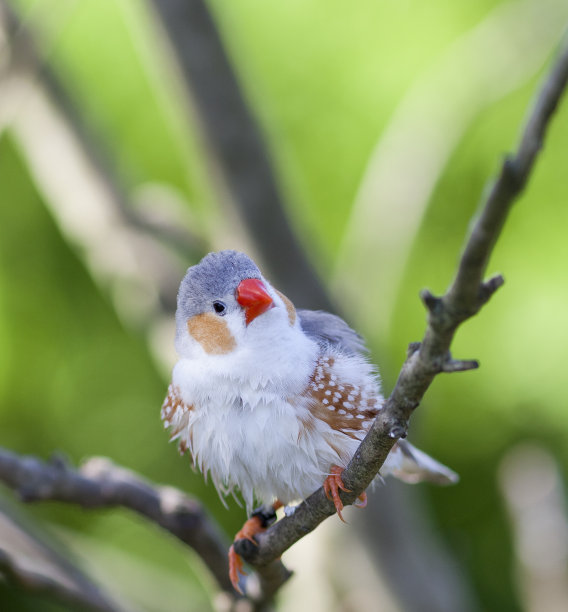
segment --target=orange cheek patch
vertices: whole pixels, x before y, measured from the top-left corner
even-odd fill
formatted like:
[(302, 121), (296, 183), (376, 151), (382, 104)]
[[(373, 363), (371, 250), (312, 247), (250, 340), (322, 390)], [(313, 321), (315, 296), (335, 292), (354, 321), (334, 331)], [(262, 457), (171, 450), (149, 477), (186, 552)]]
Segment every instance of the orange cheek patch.
[(189, 333), (203, 348), (208, 354), (224, 354), (232, 351), (236, 345), (235, 341), (225, 321), (221, 318), (212, 313), (202, 313), (187, 320), (187, 325)]
[(296, 318), (296, 311), (294, 306), (292, 303), (284, 294), (277, 290), (277, 293), (284, 303), (287, 311), (290, 324), (292, 326), (294, 325)]

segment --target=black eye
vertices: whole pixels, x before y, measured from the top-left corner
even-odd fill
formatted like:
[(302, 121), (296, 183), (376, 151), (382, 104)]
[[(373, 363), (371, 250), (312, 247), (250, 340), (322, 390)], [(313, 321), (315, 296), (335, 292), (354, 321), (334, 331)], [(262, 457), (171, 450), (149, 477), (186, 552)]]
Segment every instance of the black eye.
[(227, 308), (224, 302), (220, 301), (214, 301), (213, 303), (213, 307), (215, 311), (218, 315), (223, 316), (226, 312), (226, 308)]

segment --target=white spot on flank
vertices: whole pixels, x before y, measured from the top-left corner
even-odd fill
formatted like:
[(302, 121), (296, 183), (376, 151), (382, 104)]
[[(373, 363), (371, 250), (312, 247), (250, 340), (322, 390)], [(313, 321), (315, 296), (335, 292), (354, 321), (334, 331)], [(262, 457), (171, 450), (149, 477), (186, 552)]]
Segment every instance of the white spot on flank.
[(331, 396), (331, 392), (330, 390), (326, 390), (325, 393), (325, 395), (329, 396), (330, 394)]
[(348, 409), (352, 409), (353, 408), (353, 404), (349, 402), (345, 402), (344, 401), (343, 406)]
[(338, 412), (338, 414), (343, 415), (347, 414), (346, 413), (346, 411), (342, 409), (341, 408)]
[(361, 414), (357, 414), (356, 417), (356, 418), (361, 419), (365, 419), (365, 415)]
[(322, 401), (323, 404), (325, 405), (329, 404), (329, 401), (328, 400), (324, 398)]

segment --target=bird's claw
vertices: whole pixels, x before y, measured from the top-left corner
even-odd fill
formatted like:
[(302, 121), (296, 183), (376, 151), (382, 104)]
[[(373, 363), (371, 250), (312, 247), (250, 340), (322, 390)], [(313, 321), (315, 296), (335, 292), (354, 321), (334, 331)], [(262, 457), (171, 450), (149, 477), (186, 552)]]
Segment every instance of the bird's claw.
[[(332, 500), (335, 506), (339, 518), (344, 522), (346, 522), (341, 514), (344, 507), (339, 495), (339, 490), (346, 492), (350, 492), (352, 491), (346, 488), (342, 480), (341, 475), (344, 470), (345, 469), (335, 465), (331, 467), (330, 474), (325, 480), (323, 484), (324, 491), (328, 499)], [(367, 504), (367, 497), (366, 492), (363, 492), (357, 499), (354, 504), (356, 507), (365, 508)]]
[(245, 595), (239, 585), (240, 577), (246, 575), (247, 572), (244, 570), (244, 566), (242, 558), (235, 552), (233, 544), (231, 546), (228, 553), (229, 565), (229, 577), (234, 589), (241, 595)]
[[(234, 545), (231, 545), (228, 553), (229, 567), (229, 577), (234, 588), (240, 595), (244, 594), (239, 585), (239, 577), (248, 574), (245, 570), (242, 558), (234, 549)], [(247, 539), (256, 546), (259, 545), (253, 537), (264, 530), (260, 516), (253, 516), (245, 522), (241, 530), (235, 535), (234, 542), (243, 539)]]
[(327, 498), (333, 501), (338, 515), (341, 520), (345, 522), (342, 515), (342, 511), (344, 506), (339, 496), (339, 490), (346, 492), (350, 492), (350, 490), (346, 488), (342, 480), (341, 475), (344, 470), (345, 469), (333, 464), (330, 471), (330, 475), (324, 480), (323, 487)]
[(367, 502), (368, 500), (366, 492), (363, 492), (355, 501), (353, 505), (357, 507), (362, 509), (366, 507), (367, 506)]

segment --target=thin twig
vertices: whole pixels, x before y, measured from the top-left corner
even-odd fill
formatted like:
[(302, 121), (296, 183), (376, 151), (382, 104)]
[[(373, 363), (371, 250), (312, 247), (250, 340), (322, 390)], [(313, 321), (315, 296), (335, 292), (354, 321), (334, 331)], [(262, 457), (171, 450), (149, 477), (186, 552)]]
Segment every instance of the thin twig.
[[(397, 439), (405, 436), (409, 419), (436, 375), (442, 371), (450, 359), (449, 348), (456, 330), (461, 323), (477, 313), (490, 296), (504, 282), (500, 275), (482, 283), (489, 258), (513, 202), (526, 185), (552, 115), (565, 89), (568, 78), (568, 38), (541, 89), (535, 105), (526, 123), (516, 156), (505, 160), (499, 176), (482, 205), (481, 211), (466, 242), (455, 279), (445, 295), (438, 299), (425, 291), (422, 296), (429, 313), (429, 320), (423, 341), (419, 345), (413, 344), (393, 390), (368, 434), (342, 476), (345, 486), (353, 492), (340, 494), (344, 504), (351, 504), (361, 492), (367, 488), (378, 472)], [(265, 532), (257, 536), (258, 547), (243, 539), (235, 544), (236, 551), (253, 566), (266, 566), (325, 519), (335, 513), (334, 507), (320, 488), (298, 506), (294, 514), (279, 521)]]

